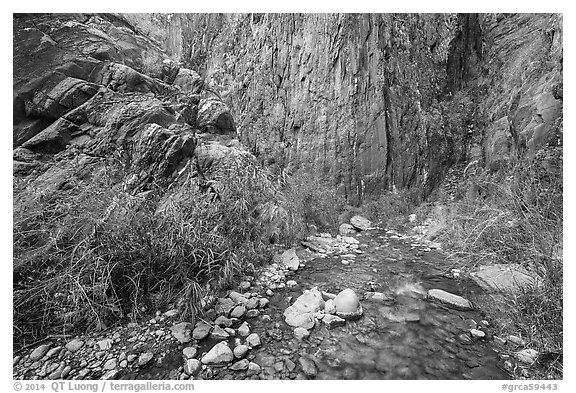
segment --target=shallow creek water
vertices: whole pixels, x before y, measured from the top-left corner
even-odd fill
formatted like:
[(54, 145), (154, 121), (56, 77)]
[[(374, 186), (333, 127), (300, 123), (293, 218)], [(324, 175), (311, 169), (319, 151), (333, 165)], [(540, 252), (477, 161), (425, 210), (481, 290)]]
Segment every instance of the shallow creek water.
[[(260, 379), (295, 379), (306, 378), (298, 361), (301, 356), (314, 360), (317, 368), (316, 379), (509, 379), (508, 375), (501, 367), (497, 353), (492, 350), (490, 340), (471, 340), (469, 333), (469, 319), (479, 322), (484, 318), (479, 311), (458, 311), (426, 300), (424, 294), (428, 289), (439, 288), (472, 300), (482, 290), (471, 281), (452, 278), (445, 274), (451, 269), (440, 251), (421, 252), (406, 239), (397, 239), (393, 235), (374, 230), (358, 236), (363, 251), (348, 265), (341, 264), (342, 258), (337, 256), (313, 259), (288, 278), (296, 281), (299, 286), (276, 290), (266, 311), (272, 320), (266, 321), (259, 317), (248, 320), (252, 331), (260, 335), (262, 346), (251, 350), (250, 360), (261, 366)], [(304, 290), (315, 286), (324, 291), (334, 294), (349, 287), (360, 295), (364, 313), (360, 320), (347, 322), (345, 326), (330, 330), (319, 322), (305, 341), (294, 339), (293, 328), (284, 323), (283, 312)], [(170, 368), (182, 366), (181, 349), (168, 354), (162, 367), (139, 374), (136, 378), (163, 378)], [(213, 367), (213, 379), (235, 379), (246, 378), (244, 372), (235, 372), (223, 367)], [(365, 300), (363, 294), (371, 291), (381, 292), (389, 296), (388, 300)], [(198, 352), (208, 351), (215, 343), (203, 339)]]

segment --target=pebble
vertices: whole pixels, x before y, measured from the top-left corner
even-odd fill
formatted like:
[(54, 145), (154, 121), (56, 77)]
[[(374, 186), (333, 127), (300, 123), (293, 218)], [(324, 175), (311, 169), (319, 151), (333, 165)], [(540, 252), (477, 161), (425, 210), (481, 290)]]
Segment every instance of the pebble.
[(484, 332), (480, 330), (476, 329), (470, 329), (469, 331), (472, 337), (476, 339), (481, 339), (485, 337), (486, 336)]
[(506, 344), (506, 339), (501, 338), (497, 336), (493, 336), (493, 339), (495, 343), (502, 346)]
[(153, 359), (154, 355), (152, 352), (144, 352), (146, 353), (142, 353), (138, 358), (138, 365), (141, 366), (141, 367), (146, 365)]
[(223, 340), (228, 339), (230, 335), (223, 329), (221, 327), (217, 326), (215, 326), (212, 331), (210, 335), (210, 338), (216, 340)]
[(250, 328), (248, 323), (247, 322), (243, 322), (241, 326), (237, 329), (238, 334), (242, 337), (247, 337), (249, 334), (250, 336)]
[(297, 286), (298, 285), (296, 281), (294, 280), (290, 280), (286, 282), (286, 285), (288, 288), (292, 288)]
[(271, 297), (275, 294), (274, 293), (271, 289), (267, 289), (266, 291), (266, 295), (270, 297)]
[(126, 368), (128, 365), (128, 361), (126, 360), (122, 360), (121, 362), (120, 360), (119, 366), (122, 368)]
[(289, 372), (293, 372), (296, 367), (296, 365), (292, 360), (288, 359), (285, 359), (285, 365)]
[(526, 345), (526, 341), (519, 337), (513, 335), (509, 335), (506, 339), (507, 341), (517, 346), (524, 346)]
[(168, 318), (173, 318), (179, 315), (179, 313), (178, 309), (171, 309), (173, 310), (166, 311), (163, 315)]
[(218, 326), (231, 327), (233, 324), (233, 320), (228, 318), (224, 316), (219, 316), (214, 322), (214, 324)]
[(453, 308), (460, 310), (469, 310), (473, 308), (471, 303), (466, 299), (460, 296), (438, 289), (432, 289), (428, 291), (428, 298), (439, 302)]
[(254, 318), (260, 315), (260, 311), (256, 309), (251, 309), (253, 310), (248, 310), (245, 315), (247, 319), (248, 318)]
[(197, 353), (197, 347), (193, 346), (194, 347), (187, 347), (183, 349), (183, 355), (185, 359), (191, 359), (196, 357)]
[(196, 326), (192, 333), (192, 337), (197, 340), (201, 340), (205, 338), (209, 335), (211, 330), (211, 326), (203, 322), (199, 322)]
[(250, 361), (246, 359), (242, 359), (230, 366), (231, 371), (232, 370), (235, 371), (239, 371), (248, 369), (250, 362)]
[(44, 357), (50, 348), (50, 344), (45, 344), (38, 347), (28, 356), (31, 361), (35, 361), (39, 360)]
[(308, 337), (309, 337), (310, 334), (308, 330), (304, 328), (300, 327), (296, 327), (294, 330), (294, 337), (298, 340), (303, 340)]
[(314, 377), (317, 375), (317, 371), (316, 366), (313, 360), (308, 357), (302, 356), (299, 358), (299, 362), (305, 374), (310, 377)]
[(107, 350), (111, 348), (113, 344), (113, 340), (112, 340), (108, 338), (106, 339), (104, 339), (97, 342), (97, 345), (102, 351)]
[(260, 366), (258, 364), (251, 362), (250, 362), (248, 366), (248, 368), (247, 375), (250, 376), (259, 374), (261, 370)]
[(188, 322), (181, 322), (176, 324), (171, 327), (171, 332), (173, 336), (177, 339), (179, 343), (184, 344), (190, 342), (192, 338), (191, 336), (192, 324)]
[(61, 378), (66, 378), (70, 373), (72, 369), (71, 366), (67, 365), (69, 366), (65, 366), (61, 374)]
[(214, 364), (227, 363), (233, 360), (234, 356), (232, 351), (229, 347), (226, 342), (220, 342), (210, 349), (210, 351), (203, 356), (201, 360), (202, 364)]
[(103, 366), (105, 370), (111, 370), (116, 368), (117, 366), (117, 360), (116, 358), (112, 358), (105, 362), (104, 366)]
[(247, 301), (246, 306), (246, 308), (249, 310), (255, 309), (259, 307), (260, 305), (260, 299), (259, 299), (256, 297), (252, 297)]
[(249, 348), (247, 345), (242, 345), (244, 344), (240, 345), (239, 345), (234, 348), (233, 353), (236, 358), (241, 359), (245, 357), (248, 352)]
[(17, 365), (20, 361), (22, 358), (22, 357), (18, 355), (19, 356), (14, 357), (13, 360), (13, 366)]
[(202, 366), (200, 361), (196, 359), (188, 359), (185, 363), (184, 368), (184, 372), (189, 375), (195, 375), (200, 371)]
[(249, 346), (250, 347), (254, 348), (257, 347), (261, 345), (261, 341), (259, 335), (256, 333), (252, 333), (246, 338), (246, 342)]
[(241, 305), (239, 305), (234, 308), (230, 314), (231, 317), (234, 318), (242, 318), (245, 314), (247, 310), (245, 306)]

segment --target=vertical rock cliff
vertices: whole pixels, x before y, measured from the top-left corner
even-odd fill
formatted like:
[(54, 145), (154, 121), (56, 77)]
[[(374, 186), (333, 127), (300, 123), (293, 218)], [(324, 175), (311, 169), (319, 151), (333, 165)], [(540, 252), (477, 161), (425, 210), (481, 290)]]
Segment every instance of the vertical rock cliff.
[[(493, 170), (529, 152), (533, 154), (546, 144), (558, 144), (562, 133), (562, 21), (559, 15), (527, 14), (354, 14), (350, 15), (316, 14), (295, 15), (291, 14), (174, 14), (168, 30), (158, 36), (174, 57), (201, 71), (210, 86), (221, 93), (237, 120), (240, 138), (263, 162), (289, 172), (305, 170), (338, 186), (352, 202), (360, 203), (365, 195), (395, 188), (418, 188), (424, 196), (437, 185), (448, 167), (458, 162), (476, 161)], [(133, 22), (148, 31), (159, 31), (162, 21), (143, 16)], [(173, 47), (170, 43), (177, 42), (176, 34), (182, 36), (182, 47)]]

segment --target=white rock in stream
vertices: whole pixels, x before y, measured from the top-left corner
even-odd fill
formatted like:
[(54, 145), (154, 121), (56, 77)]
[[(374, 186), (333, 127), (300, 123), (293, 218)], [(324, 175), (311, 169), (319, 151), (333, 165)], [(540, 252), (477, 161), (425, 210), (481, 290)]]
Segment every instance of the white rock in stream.
[(432, 289), (428, 291), (428, 298), (439, 302), (453, 308), (461, 310), (469, 310), (474, 309), (470, 301), (460, 296), (444, 291), (440, 289)]
[(362, 316), (363, 312), (362, 307), (360, 303), (358, 295), (351, 289), (347, 288), (339, 293), (334, 300), (336, 311), (336, 315), (342, 318), (347, 319), (356, 319)]
[(325, 304), (321, 294), (316, 287), (307, 291), (297, 299), (295, 303), (289, 307), (284, 312), (284, 316), (287, 324), (293, 327), (301, 327), (307, 329), (314, 328), (315, 320), (313, 316), (315, 312), (323, 309)]
[(220, 342), (214, 346), (211, 350), (202, 357), (201, 362), (204, 364), (218, 364), (231, 362), (234, 359), (234, 355), (232, 351), (229, 347), (226, 342)]

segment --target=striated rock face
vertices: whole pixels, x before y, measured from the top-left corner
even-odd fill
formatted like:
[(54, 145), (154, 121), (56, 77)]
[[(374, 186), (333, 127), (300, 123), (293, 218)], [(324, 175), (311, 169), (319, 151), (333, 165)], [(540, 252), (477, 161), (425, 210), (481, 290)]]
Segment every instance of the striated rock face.
[[(562, 19), (560, 15), (538, 14), (234, 14), (173, 14), (167, 19), (156, 15), (132, 17), (133, 21), (166, 45), (172, 56), (199, 68), (212, 88), (219, 91), (234, 115), (241, 140), (264, 162), (289, 172), (303, 170), (331, 181), (353, 202), (361, 202), (365, 195), (398, 188), (413, 188), (428, 193), (439, 183), (448, 167), (456, 163), (478, 161), (480, 165), (495, 170), (522, 155), (533, 154), (546, 145), (562, 143)], [(180, 39), (181, 47), (171, 45)]]
[(212, 86), (220, 91), (236, 117), (241, 139), (264, 161), (289, 171), (305, 169), (317, 176), (330, 178), (353, 201), (360, 201), (364, 194), (399, 187), (424, 185), (431, 169), (441, 170), (429, 162), (437, 159), (440, 152), (448, 151), (447, 138), (437, 125), (438, 100), (443, 93), (446, 59), (455, 24), (449, 15), (384, 15), (276, 14), (252, 15), (196, 15), (190, 18), (190, 26), (207, 26), (204, 30), (192, 31), (190, 45), (196, 49), (195, 55), (205, 59), (205, 73)]

